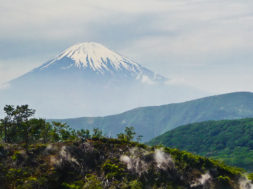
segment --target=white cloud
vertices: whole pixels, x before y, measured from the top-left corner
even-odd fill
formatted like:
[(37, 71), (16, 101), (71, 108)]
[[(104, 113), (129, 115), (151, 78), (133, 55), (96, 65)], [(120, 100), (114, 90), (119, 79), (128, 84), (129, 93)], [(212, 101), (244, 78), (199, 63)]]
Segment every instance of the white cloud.
[(148, 76), (144, 75), (143, 75), (141, 79), (141, 82), (146, 84), (151, 85), (155, 84), (154, 81), (151, 80)]
[(10, 87), (9, 83), (2, 83), (4, 84), (0, 84), (0, 90), (4, 90), (9, 88)]

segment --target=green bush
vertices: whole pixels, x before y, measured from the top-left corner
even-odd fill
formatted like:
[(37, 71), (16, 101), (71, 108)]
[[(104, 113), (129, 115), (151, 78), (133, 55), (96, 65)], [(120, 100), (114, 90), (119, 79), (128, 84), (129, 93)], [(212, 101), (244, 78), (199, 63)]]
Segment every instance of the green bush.
[(114, 163), (110, 160), (106, 160), (106, 162), (102, 165), (102, 169), (104, 172), (106, 176), (106, 178), (110, 179), (114, 178), (119, 179), (124, 175), (124, 170), (121, 166)]
[(228, 176), (220, 176), (217, 178), (220, 183), (223, 184), (229, 184), (231, 180)]
[(96, 175), (90, 174), (85, 177), (85, 181), (84, 185), (82, 189), (103, 189), (103, 187), (102, 182), (98, 179)]
[(253, 181), (253, 173), (249, 173), (247, 176), (249, 180), (251, 180), (252, 183)]
[(134, 180), (129, 183), (129, 187), (132, 189), (142, 189), (143, 187), (142, 183), (137, 180)]

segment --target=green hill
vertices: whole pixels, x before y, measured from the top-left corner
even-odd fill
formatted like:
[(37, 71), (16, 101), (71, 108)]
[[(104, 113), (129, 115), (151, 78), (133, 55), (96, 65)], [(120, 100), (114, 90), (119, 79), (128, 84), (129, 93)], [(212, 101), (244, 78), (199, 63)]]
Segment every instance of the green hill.
[(114, 139), (90, 139), (84, 142), (78, 141), (71, 141), (46, 144), (31, 144), (27, 150), (20, 145), (8, 144), (0, 145), (0, 180), (1, 188), (6, 189), (36, 189), (102, 189), (121, 188), (130, 189), (153, 188), (161, 188), (186, 189), (190, 188), (201, 189), (207, 188), (224, 189), (236, 189), (243, 185), (243, 189), (252, 186), (239, 169), (227, 166), (219, 162), (177, 150), (168, 148), (154, 148), (132, 142), (128, 142)]
[(253, 119), (242, 119), (240, 120), (234, 120), (212, 121), (191, 124), (179, 127), (173, 130), (167, 132), (158, 137), (155, 138), (148, 143), (152, 145), (161, 144), (166, 146), (173, 147), (177, 148), (181, 150), (185, 150), (201, 155), (221, 160), (230, 165), (236, 166), (244, 168), (249, 171), (253, 171)]
[(143, 135), (143, 141), (147, 141), (162, 134), (167, 131), (175, 128), (178, 126), (190, 123), (211, 120), (238, 119), (242, 118), (253, 117), (253, 93), (243, 92), (236, 93), (232, 93), (208, 97), (182, 103), (171, 104), (159, 106), (137, 108), (117, 115), (101, 117), (88, 117), (69, 119), (55, 120), (58, 121), (65, 122), (75, 129), (82, 129), (80, 128), (90, 129), (97, 127), (101, 129), (109, 136), (114, 136), (118, 133), (123, 131), (126, 126), (131, 126), (135, 127), (137, 134)]

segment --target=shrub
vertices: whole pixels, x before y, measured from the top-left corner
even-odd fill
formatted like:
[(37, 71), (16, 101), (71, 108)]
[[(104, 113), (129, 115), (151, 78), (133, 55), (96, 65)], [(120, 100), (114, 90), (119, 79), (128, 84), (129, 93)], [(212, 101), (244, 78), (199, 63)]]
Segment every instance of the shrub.
[(230, 183), (231, 179), (227, 176), (220, 176), (217, 178), (218, 180), (221, 184), (225, 184), (226, 185)]
[(124, 175), (124, 169), (118, 165), (114, 163), (110, 160), (105, 160), (107, 161), (103, 164), (102, 169), (104, 172), (107, 178), (110, 179), (114, 178), (119, 179)]
[(253, 182), (253, 173), (249, 173), (247, 176), (248, 179), (252, 181), (250, 182)]
[(98, 179), (96, 175), (94, 175), (90, 174), (86, 176), (85, 179), (85, 183), (82, 189), (103, 189), (103, 187), (102, 182)]
[(142, 183), (137, 180), (134, 180), (129, 183), (129, 187), (132, 189), (142, 189), (143, 188)]

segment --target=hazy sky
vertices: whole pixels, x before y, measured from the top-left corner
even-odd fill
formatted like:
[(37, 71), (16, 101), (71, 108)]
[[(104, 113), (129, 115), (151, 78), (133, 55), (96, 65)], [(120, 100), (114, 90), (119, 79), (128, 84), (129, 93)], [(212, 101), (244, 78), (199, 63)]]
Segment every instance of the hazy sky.
[(217, 93), (237, 91), (253, 91), (253, 0), (138, 0), (44, 0), (40, 1), (28, 0), (0, 0), (0, 83), (3, 83), (24, 73), (40, 65), (50, 59), (69, 46), (79, 42), (92, 41), (98, 42), (169, 78), (174, 82), (188, 84), (204, 90)]

